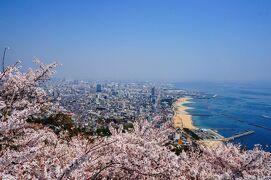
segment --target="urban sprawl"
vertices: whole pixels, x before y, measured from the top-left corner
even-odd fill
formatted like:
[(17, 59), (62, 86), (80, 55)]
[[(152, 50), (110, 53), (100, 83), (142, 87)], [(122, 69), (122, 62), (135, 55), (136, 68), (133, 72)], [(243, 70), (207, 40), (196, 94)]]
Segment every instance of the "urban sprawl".
[[(172, 121), (174, 114), (174, 104), (178, 99), (183, 97), (202, 98), (210, 98), (207, 94), (176, 89), (172, 84), (137, 83), (122, 83), (116, 82), (98, 83), (83, 81), (78, 81), (56, 80), (47, 85), (51, 91), (51, 95), (60, 99), (61, 106), (65, 107), (66, 113), (70, 115), (77, 126), (86, 130), (94, 132), (98, 130), (108, 128), (109, 124), (120, 125), (120, 124), (127, 128), (132, 127), (133, 122), (140, 119), (144, 119), (150, 121), (155, 121), (157, 126), (167, 121)], [(216, 141), (224, 139), (219, 134), (212, 130), (199, 128), (193, 129), (178, 127), (174, 134), (169, 135), (169, 139), (175, 147), (192, 147), (198, 145), (198, 142), (207, 140)]]

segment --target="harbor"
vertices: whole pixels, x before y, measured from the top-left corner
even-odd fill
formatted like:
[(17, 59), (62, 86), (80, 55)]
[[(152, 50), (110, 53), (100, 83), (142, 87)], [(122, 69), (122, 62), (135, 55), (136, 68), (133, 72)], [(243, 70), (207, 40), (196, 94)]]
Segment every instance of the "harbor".
[(242, 132), (240, 132), (229, 137), (224, 137), (215, 130), (214, 129), (200, 128), (193, 125), (192, 116), (187, 112), (185, 111), (190, 108), (186, 106), (183, 104), (189, 103), (192, 98), (188, 97), (184, 97), (177, 99), (173, 105), (173, 109), (174, 115), (172, 119), (173, 125), (176, 130), (174, 140), (175, 144), (176, 143), (180, 146), (186, 146), (190, 144), (199, 145), (199, 144), (208, 146), (209, 147), (215, 147), (223, 143), (235, 140), (235, 139), (253, 134), (256, 131), (249, 130)]

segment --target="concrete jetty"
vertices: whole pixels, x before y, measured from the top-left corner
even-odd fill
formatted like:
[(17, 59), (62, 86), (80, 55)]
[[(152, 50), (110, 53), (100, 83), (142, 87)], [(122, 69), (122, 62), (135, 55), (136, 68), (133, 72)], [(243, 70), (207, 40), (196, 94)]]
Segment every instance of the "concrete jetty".
[(254, 131), (250, 130), (251, 131), (247, 131), (239, 133), (230, 137), (221, 139), (223, 141), (228, 141), (233, 140), (237, 138), (241, 138), (240, 137), (249, 135), (254, 133)]

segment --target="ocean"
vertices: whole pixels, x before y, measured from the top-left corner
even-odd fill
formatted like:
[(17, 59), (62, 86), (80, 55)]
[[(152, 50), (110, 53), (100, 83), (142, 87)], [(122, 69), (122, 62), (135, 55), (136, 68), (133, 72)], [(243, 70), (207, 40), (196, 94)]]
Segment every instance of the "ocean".
[(252, 130), (256, 133), (242, 137), (233, 141), (233, 143), (239, 143), (248, 149), (252, 149), (255, 145), (260, 144), (264, 150), (271, 152), (271, 85), (256, 83), (237, 84), (237, 83), (226, 84), (218, 83), (176, 83), (175, 86), (179, 89), (189, 90), (192, 94), (197, 91), (198, 95), (193, 98), (192, 103), (185, 104), (193, 109), (186, 110), (192, 115), (194, 125), (203, 128), (209, 128), (216, 129), (219, 133), (225, 137), (229, 137), (237, 133), (247, 130)]

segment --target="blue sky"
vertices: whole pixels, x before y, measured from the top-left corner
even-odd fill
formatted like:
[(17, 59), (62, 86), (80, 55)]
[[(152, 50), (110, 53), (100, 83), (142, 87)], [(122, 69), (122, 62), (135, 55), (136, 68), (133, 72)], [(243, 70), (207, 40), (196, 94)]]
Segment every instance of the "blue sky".
[(46, 62), (57, 61), (64, 65), (58, 69), (57, 76), (62, 77), (81, 79), (106, 80), (141, 80), (176, 81), (213, 81), (217, 82), (234, 81), (264, 81), (271, 82), (271, 0), (232, 0), (218, 1), (200, 0), (196, 1), (172, 0), (165, 1), (153, 0), (91, 0), (87, 1), (51, 0), (42, 1), (36, 0), (0, 0), (0, 47), (2, 52), (5, 46), (12, 48), (8, 51), (7, 59), (10, 63), (21, 58), (24, 66), (30, 66), (33, 57), (37, 57)]

